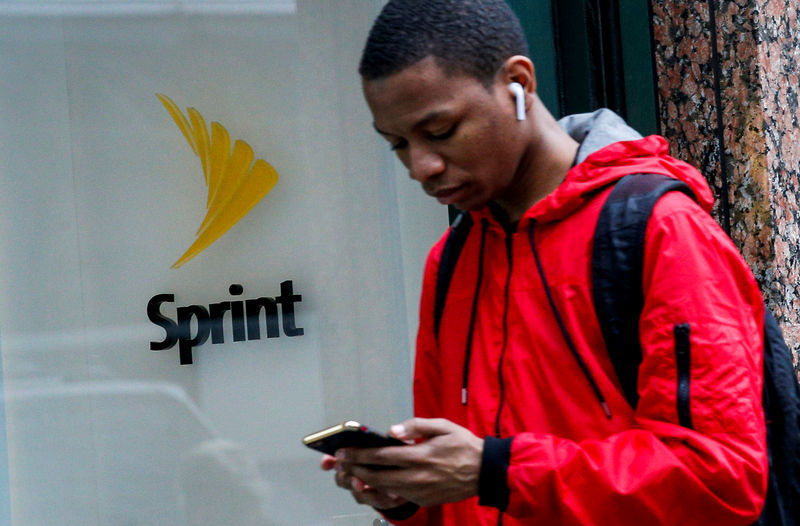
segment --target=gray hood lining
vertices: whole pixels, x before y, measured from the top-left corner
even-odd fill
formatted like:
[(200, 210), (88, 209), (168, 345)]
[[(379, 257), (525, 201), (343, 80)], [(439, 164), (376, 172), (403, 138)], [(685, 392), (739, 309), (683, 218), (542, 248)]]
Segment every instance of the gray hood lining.
[(575, 140), (581, 144), (576, 157), (576, 164), (583, 162), (589, 155), (615, 142), (642, 139), (641, 135), (628, 125), (620, 116), (608, 109), (599, 109), (594, 112), (567, 116), (559, 120), (558, 124)]

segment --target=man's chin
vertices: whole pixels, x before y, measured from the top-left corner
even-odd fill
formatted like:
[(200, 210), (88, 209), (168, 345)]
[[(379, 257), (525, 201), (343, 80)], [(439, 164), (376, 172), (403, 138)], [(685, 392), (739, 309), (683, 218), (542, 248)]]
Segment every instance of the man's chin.
[(465, 211), (469, 212), (476, 211), (485, 207), (488, 203), (488, 201), (473, 200), (473, 201), (456, 202), (451, 205), (459, 211)]

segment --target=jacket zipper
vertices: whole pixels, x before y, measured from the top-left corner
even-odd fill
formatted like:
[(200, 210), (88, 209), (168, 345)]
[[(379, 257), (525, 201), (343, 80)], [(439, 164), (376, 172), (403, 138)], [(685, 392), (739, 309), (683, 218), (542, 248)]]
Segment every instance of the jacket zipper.
[(690, 367), (691, 363), (690, 354), (690, 325), (687, 323), (682, 323), (674, 326), (674, 330), (677, 375), (677, 409), (680, 425), (692, 429), (692, 424), (690, 405)]
[(513, 234), (508, 232), (505, 239), (508, 262), (508, 271), (505, 285), (504, 296), (503, 325), (503, 340), (500, 357), (498, 365), (498, 383), (500, 391), (500, 398), (495, 423), (495, 434), (497, 438), (501, 437), (500, 421), (505, 399), (505, 390), (503, 374), (503, 368), (504, 360), (507, 348), (508, 334), (508, 316), (510, 293), (510, 285), (512, 270), (512, 262)]
[[(510, 285), (512, 273), (513, 233), (507, 231), (505, 240), (508, 264), (508, 269), (505, 286), (504, 295), (503, 328), (503, 340), (501, 353), (498, 365), (498, 383), (500, 391), (500, 398), (495, 423), (495, 434), (497, 438), (501, 438), (501, 431), (500, 426), (501, 416), (505, 401), (505, 388), (503, 374), (503, 367), (505, 356), (507, 350), (508, 334), (508, 316), (510, 296)], [(502, 526), (503, 522), (503, 510), (498, 510), (498, 526)]]

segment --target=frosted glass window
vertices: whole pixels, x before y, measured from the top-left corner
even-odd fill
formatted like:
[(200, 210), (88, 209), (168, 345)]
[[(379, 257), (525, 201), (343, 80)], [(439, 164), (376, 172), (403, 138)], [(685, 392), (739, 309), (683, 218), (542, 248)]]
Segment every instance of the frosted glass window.
[[(0, 441), (0, 523), (14, 526), (371, 525), (376, 513), (356, 505), (318, 469), (318, 455), (301, 446), (302, 435), (345, 419), (360, 419), (380, 429), (411, 415), (410, 381), (420, 279), (426, 251), (446, 227), (446, 211), (415, 187), (372, 128), (356, 70), (362, 44), (381, 2), (363, 0), (175, 1), (53, 1), (0, 2), (0, 343), (7, 452)], [(192, 125), (188, 107), (195, 108), (209, 131), (209, 160), (220, 148), (219, 125), (228, 133), (231, 148), (238, 139), (277, 173), (277, 182), (253, 204), (220, 205), (208, 223), (210, 190), (226, 169), (204, 167), (198, 137), (187, 136), (156, 94), (167, 95)], [(171, 268), (194, 243), (215, 228), (224, 232), (179, 266)], [(161, 325), (148, 315), (148, 304), (161, 315)], [(193, 363), (180, 365), (181, 345)]]

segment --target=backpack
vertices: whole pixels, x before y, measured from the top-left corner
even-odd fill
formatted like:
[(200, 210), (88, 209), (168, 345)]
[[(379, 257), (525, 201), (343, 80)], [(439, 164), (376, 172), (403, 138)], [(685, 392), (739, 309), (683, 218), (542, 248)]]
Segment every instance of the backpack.
[[(660, 197), (671, 191), (680, 191), (694, 199), (694, 194), (686, 183), (666, 176), (654, 174), (631, 174), (618, 180), (601, 210), (594, 234), (594, 245), (591, 264), (593, 295), (596, 313), (610, 358), (629, 404), (635, 408), (638, 402), (637, 384), (638, 368), (642, 360), (637, 321), (644, 305), (642, 286), (645, 232), (653, 207)], [(766, 502), (756, 526), (800, 526), (800, 385), (794, 372), (791, 355), (774, 316), (765, 308), (764, 331), (764, 386), (762, 399), (766, 421), (769, 470), (769, 478)], [(467, 213), (461, 213), (454, 221), (445, 243), (437, 272), (434, 311), (434, 327), (437, 337), (451, 276), (473, 222)], [(681, 424), (690, 424), (689, 414), (681, 416)]]

